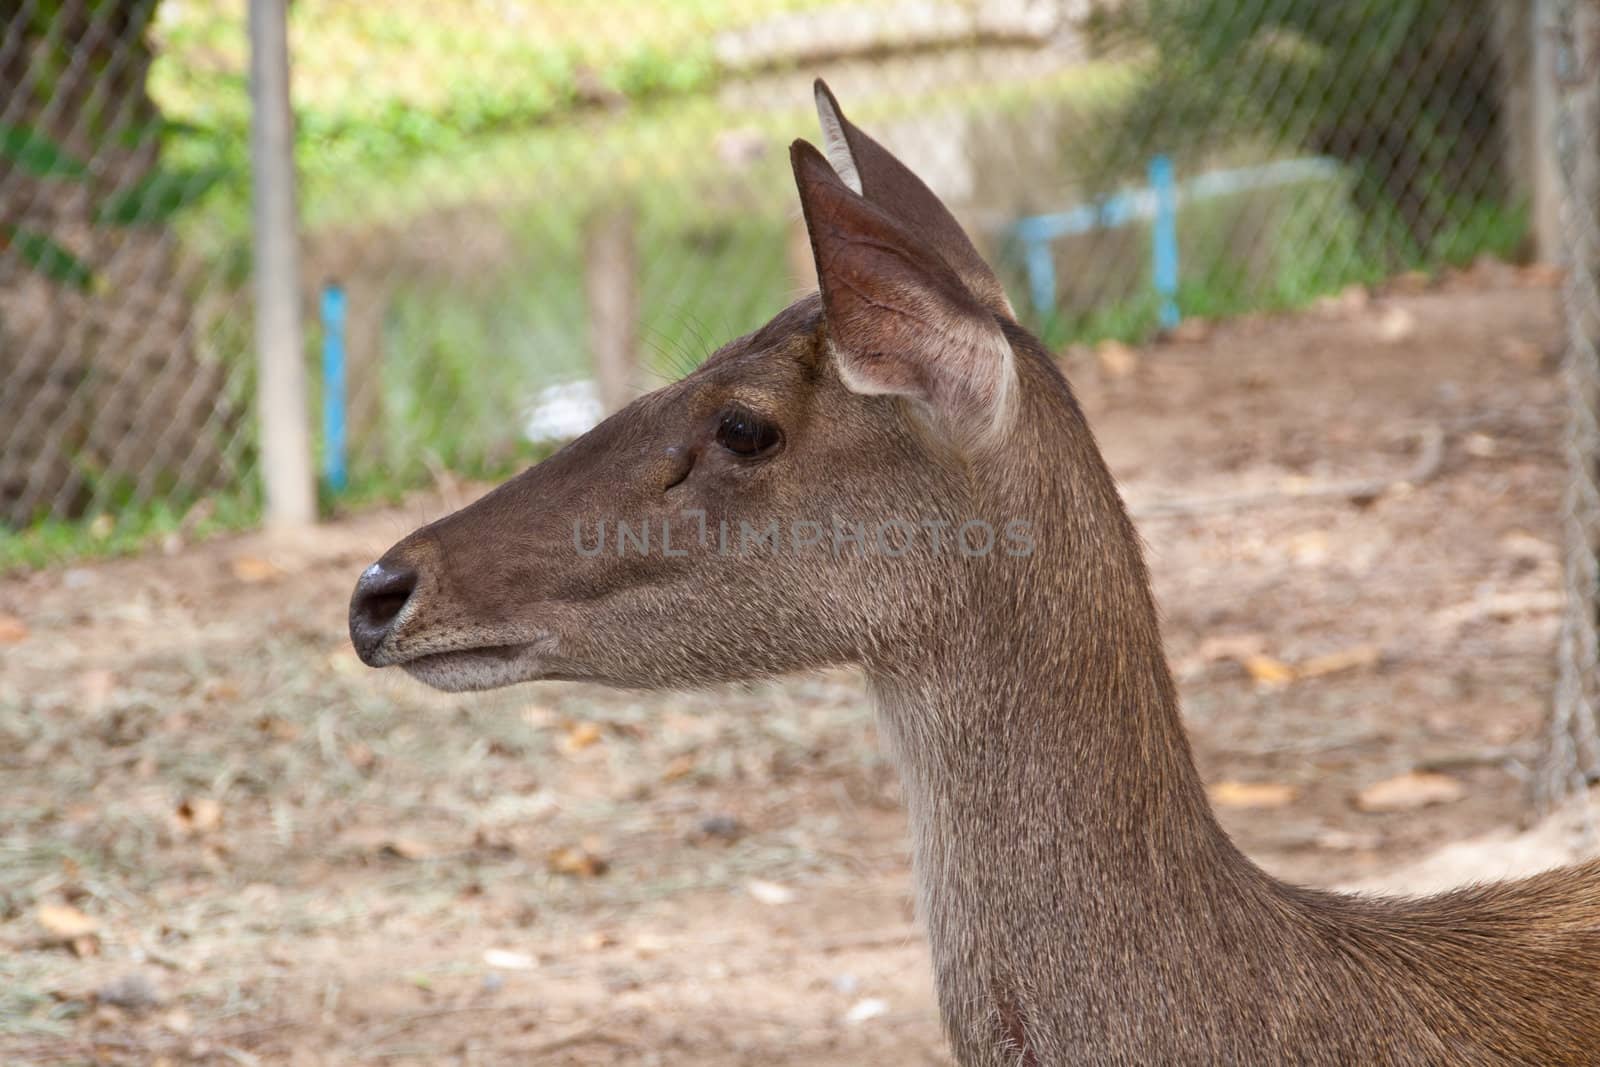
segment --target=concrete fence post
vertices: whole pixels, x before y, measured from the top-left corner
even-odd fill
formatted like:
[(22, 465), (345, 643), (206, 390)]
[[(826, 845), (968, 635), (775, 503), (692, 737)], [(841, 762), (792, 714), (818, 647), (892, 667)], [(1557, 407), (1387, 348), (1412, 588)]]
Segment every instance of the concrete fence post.
[(293, 132), (289, 90), (289, 64), (287, 44), (287, 0), (250, 0), (249, 13), (254, 252), (255, 330), (258, 363), (257, 406), (266, 524), (272, 528), (309, 525), (316, 517), (300, 299)]
[(629, 206), (613, 204), (599, 208), (588, 218), (584, 232), (584, 280), (586, 297), (588, 339), (599, 396), (606, 415), (621, 409), (637, 395), (641, 385), (638, 360), (639, 329), (638, 260), (635, 237), (635, 214)]

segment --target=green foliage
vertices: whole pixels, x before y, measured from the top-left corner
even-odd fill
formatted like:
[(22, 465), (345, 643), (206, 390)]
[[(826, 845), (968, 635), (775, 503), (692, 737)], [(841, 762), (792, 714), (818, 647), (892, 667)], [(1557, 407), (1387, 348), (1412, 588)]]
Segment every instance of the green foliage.
[[(99, 224), (122, 227), (163, 224), (171, 220), (178, 212), (202, 199), (216, 184), (233, 175), (232, 167), (221, 165), (167, 169), (158, 166), (132, 187), (114, 194), (95, 208), (93, 218)], [(97, 283), (93, 268), (49, 235), (12, 224), (0, 223), (0, 252), (9, 250), (19, 257), (23, 263), (51, 281), (85, 292)], [(88, 168), (50, 138), (32, 128), (16, 124), (0, 125), (0, 163), (7, 163), (43, 179), (86, 184), (91, 180)]]
[[(581, 0), (509, 0), (494, 4), (450, 4), (445, 12), (432, 0), (387, 0), (382, 4), (359, 4), (344, 0), (297, 0), (289, 9), (291, 49), (294, 56), (298, 162), (308, 182), (345, 180), (352, 168), (367, 174), (419, 156), (451, 155), (486, 137), (529, 130), (589, 112), (695, 94), (713, 86), (722, 73), (713, 53), (715, 32), (785, 11), (826, 6), (836, 0), (614, 0), (597, 7)], [(248, 42), (240, 5), (195, 0), (170, 10), (159, 28), (151, 91), (164, 111), (245, 142), (248, 130)]]
[(93, 287), (94, 275), (89, 266), (47, 235), (5, 223), (0, 223), (0, 252), (11, 250), (28, 266), (52, 281), (82, 291), (87, 291)]
[(1499, 109), (1491, 7), (1487, 0), (1274, 0), (1137, 0), (1102, 17), (1098, 30), (1103, 42), (1153, 52), (1150, 84), (1124, 115), (1109, 156), (1097, 162), (1106, 172), (1128, 174), (1153, 150), (1196, 157), (1219, 142), (1259, 137), (1349, 162), (1359, 179), (1352, 193), (1367, 211), (1381, 204), (1398, 215), (1413, 241), (1427, 247), (1449, 223), (1463, 193), (1477, 200), (1506, 198), (1499, 162)]
[(96, 208), (94, 218), (99, 223), (120, 226), (151, 225), (165, 223), (181, 210), (200, 200), (217, 184), (232, 175), (232, 168), (216, 164), (207, 166), (166, 169), (158, 168), (132, 187), (115, 194)]
[(52, 140), (28, 127), (10, 123), (0, 123), (0, 160), (15, 166), (27, 173), (44, 178), (58, 177), (81, 179), (87, 176), (88, 168)]
[(717, 68), (709, 52), (698, 49), (675, 53), (649, 44), (620, 61), (612, 80), (617, 91), (630, 98), (641, 99), (659, 95), (688, 93), (710, 87), (717, 75)]
[(142, 506), (118, 508), (114, 514), (107, 512), (88, 522), (45, 519), (17, 531), (0, 525), (0, 575), (86, 558), (110, 557), (137, 553), (172, 536), (191, 542), (250, 527), (259, 520), (260, 504), (253, 491), (242, 488), (213, 496), (184, 510), (163, 499)]

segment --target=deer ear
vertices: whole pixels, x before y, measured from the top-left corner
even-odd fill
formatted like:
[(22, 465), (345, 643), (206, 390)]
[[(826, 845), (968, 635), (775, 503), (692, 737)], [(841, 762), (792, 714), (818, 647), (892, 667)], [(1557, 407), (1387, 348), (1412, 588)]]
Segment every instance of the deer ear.
[(829, 340), (843, 380), (856, 393), (905, 395), (928, 406), (967, 445), (991, 439), (1007, 421), (1015, 390), (1014, 354), (992, 311), (975, 298), (963, 281), (932, 247), (881, 207), (857, 194), (818, 150), (802, 140), (791, 146), (791, 158), (816, 264)]
[(1015, 313), (997, 278), (954, 217), (927, 185), (885, 148), (846, 119), (830, 89), (820, 78), (814, 82), (814, 93), (827, 159), (848, 187), (891, 214), (924, 239), (961, 278), (967, 289), (991, 310), (1015, 320)]

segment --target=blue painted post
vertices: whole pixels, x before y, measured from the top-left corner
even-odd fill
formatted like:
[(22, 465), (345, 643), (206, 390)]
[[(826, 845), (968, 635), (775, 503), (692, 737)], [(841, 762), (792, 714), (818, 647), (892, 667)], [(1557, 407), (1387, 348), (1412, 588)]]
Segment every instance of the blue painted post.
[(1025, 224), (1019, 228), (1019, 236), (1024, 246), (1024, 260), (1027, 272), (1031, 304), (1041, 323), (1047, 323), (1054, 317), (1057, 282), (1053, 254), (1047, 233), (1040, 232), (1040, 227), (1026, 224), (1032, 220), (1024, 220)]
[(323, 389), (324, 479), (330, 491), (337, 493), (345, 489), (347, 482), (346, 451), (346, 349), (345, 340), (346, 318), (346, 295), (339, 285), (331, 283), (324, 286), (321, 302), (321, 314), (323, 330)]
[(1179, 255), (1177, 229), (1177, 190), (1171, 158), (1158, 154), (1150, 160), (1148, 171), (1150, 185), (1155, 199), (1155, 210), (1152, 228), (1153, 284), (1160, 299), (1159, 322), (1162, 329), (1171, 329), (1179, 324), (1181, 315), (1177, 300), (1179, 277)]

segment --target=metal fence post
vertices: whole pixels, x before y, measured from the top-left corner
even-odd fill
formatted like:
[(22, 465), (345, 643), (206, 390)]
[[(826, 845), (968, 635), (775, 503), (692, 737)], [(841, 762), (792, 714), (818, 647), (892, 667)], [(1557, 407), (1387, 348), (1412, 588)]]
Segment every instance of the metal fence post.
[(255, 329), (258, 363), (257, 406), (267, 525), (278, 527), (305, 525), (315, 520), (315, 503), (299, 291), (295, 178), (286, 26), (287, 0), (249, 0), (252, 111), (251, 132), (254, 219)]
[(327, 488), (334, 493), (343, 492), (347, 486), (347, 398), (346, 343), (347, 299), (344, 289), (336, 283), (327, 283), (322, 290), (321, 310), (323, 334), (323, 476)]
[(1173, 163), (1167, 155), (1157, 155), (1150, 160), (1148, 167), (1149, 182), (1155, 199), (1155, 209), (1152, 227), (1152, 277), (1154, 287), (1159, 297), (1159, 324), (1164, 329), (1174, 329), (1182, 320), (1177, 298), (1179, 279), (1179, 259), (1177, 225), (1177, 193)]
[(627, 405), (639, 392), (638, 339), (639, 300), (638, 287), (638, 260), (634, 229), (636, 216), (628, 204), (604, 204), (586, 220), (584, 240), (584, 278), (588, 317), (588, 335), (598, 391), (607, 416)]
[[(1531, 165), (1526, 175), (1531, 213), (1531, 226), (1537, 257), (1546, 262), (1557, 262), (1562, 258), (1563, 232), (1562, 212), (1563, 182), (1555, 139), (1560, 117), (1560, 103), (1556, 81), (1557, 43), (1553, 26), (1555, 17), (1553, 0), (1536, 0), (1521, 16), (1523, 22), (1531, 24), (1527, 32), (1529, 56), (1528, 67), (1529, 111), (1531, 118), (1524, 138), (1530, 143)], [(1510, 4), (1507, 9), (1520, 11), (1520, 5)]]

